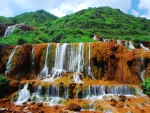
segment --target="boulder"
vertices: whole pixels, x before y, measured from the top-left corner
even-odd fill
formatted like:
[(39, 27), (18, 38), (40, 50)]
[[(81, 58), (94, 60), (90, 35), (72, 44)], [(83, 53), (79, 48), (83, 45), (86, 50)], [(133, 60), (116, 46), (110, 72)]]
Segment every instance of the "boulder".
[(28, 25), (24, 23), (19, 23), (21, 24), (17, 24), (16, 27), (17, 28), (19, 28), (23, 30), (24, 31), (33, 31), (34, 27), (30, 26), (28, 26)]
[(19, 87), (20, 82), (16, 80), (11, 80), (9, 83), (9, 94), (11, 94), (17, 91), (18, 89), (18, 85)]
[(68, 110), (73, 111), (80, 111), (81, 109), (81, 107), (80, 106), (73, 103), (70, 103), (68, 106)]
[(0, 36), (3, 37), (6, 29), (8, 27), (4, 24), (0, 23)]
[(94, 35), (93, 38), (95, 40), (99, 41), (103, 41), (103, 38), (102, 37), (98, 35)]

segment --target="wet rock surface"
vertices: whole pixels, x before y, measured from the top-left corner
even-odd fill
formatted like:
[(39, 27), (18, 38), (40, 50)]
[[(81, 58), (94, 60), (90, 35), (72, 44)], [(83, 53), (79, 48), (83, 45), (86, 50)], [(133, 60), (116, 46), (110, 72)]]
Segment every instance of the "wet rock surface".
[[(141, 92), (139, 84), (142, 80), (141, 79), (141, 70), (143, 70), (142, 66), (145, 65), (146, 76), (143, 77), (149, 77), (149, 67), (150, 69), (149, 60), (150, 52), (138, 49), (132, 50), (128, 50), (123, 46), (117, 44), (113, 42), (105, 43), (107, 42), (95, 42), (97, 43), (64, 44), (58, 44), (52, 43), (49, 48), (48, 44), (37, 44), (33, 45), (29, 44), (19, 46), (14, 55), (11, 62), (11, 68), (9, 72), (6, 76), (10, 79), (9, 90), (9, 95), (4, 95), (3, 99), (0, 102), (0, 108), (1, 112), (5, 112), (46, 113), (71, 113), (75, 112), (88, 113), (103, 113), (108, 112), (121, 113), (134, 112), (138, 113), (142, 112), (149, 113), (150, 111), (150, 98), (146, 96)], [(15, 46), (6, 46), (1, 48), (0, 63), (0, 69), (1, 73), (5, 74), (5, 68), (10, 55)], [(61, 53), (62, 46), (66, 45), (68, 48), (63, 49), (65, 54), (69, 56), (61, 55), (57, 54), (57, 60), (55, 57), (56, 48), (58, 48), (57, 52)], [(79, 53), (72, 50), (73, 49), (81, 50), (83, 54), (77, 54)], [(76, 65), (68, 65), (72, 60), (76, 60), (74, 62)], [(69, 61), (70, 55), (71, 49), (74, 54)], [(70, 70), (71, 66), (75, 71)], [(62, 59), (62, 62), (56, 62)], [(143, 58), (141, 61), (141, 55), (142, 54)], [(65, 57), (61, 58), (58, 56), (63, 56)], [(145, 64), (141, 64), (144, 60)], [(46, 61), (46, 55), (48, 60)], [(61, 64), (61, 67), (57, 66)], [(20, 101), (22, 104), (18, 104)], [(16, 92), (17, 88), (19, 90)], [(68, 50), (67, 52), (64, 50)]]
[(8, 27), (4, 24), (0, 23), (0, 36), (3, 37), (6, 29)]
[(73, 103), (71, 103), (68, 105), (68, 109), (71, 111), (80, 111), (81, 109), (81, 107), (80, 106)]

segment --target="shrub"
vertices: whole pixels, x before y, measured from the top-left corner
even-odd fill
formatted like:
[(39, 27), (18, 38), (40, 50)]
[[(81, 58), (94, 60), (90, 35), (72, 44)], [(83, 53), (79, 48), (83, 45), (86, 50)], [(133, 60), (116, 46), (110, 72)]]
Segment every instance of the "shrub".
[(20, 45), (27, 43), (27, 40), (23, 38), (19, 38), (21, 39), (18, 39), (17, 44)]
[(1, 74), (0, 75), (0, 96), (5, 93), (9, 86), (9, 81), (6, 76), (5, 76)]
[(141, 82), (141, 85), (145, 94), (150, 95), (150, 78), (146, 79), (142, 84)]

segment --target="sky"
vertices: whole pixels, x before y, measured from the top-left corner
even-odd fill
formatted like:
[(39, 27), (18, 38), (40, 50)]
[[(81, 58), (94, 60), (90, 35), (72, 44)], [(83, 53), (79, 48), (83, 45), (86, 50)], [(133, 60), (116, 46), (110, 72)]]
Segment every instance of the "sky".
[(148, 19), (150, 19), (150, 0), (0, 0), (0, 16), (11, 17), (21, 14), (25, 12), (32, 12), (43, 9), (44, 10), (53, 14), (59, 17), (65, 16), (66, 15), (71, 14), (83, 9), (87, 9), (89, 7), (95, 7), (108, 6), (119, 9), (123, 12), (127, 14), (131, 14), (137, 17), (144, 17)]

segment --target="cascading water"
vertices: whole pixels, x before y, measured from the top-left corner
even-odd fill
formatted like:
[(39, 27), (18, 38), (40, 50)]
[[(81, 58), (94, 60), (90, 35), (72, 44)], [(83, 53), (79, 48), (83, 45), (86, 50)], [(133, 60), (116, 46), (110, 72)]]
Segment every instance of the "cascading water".
[(4, 34), (4, 38), (5, 37), (10, 34), (15, 30), (16, 26), (17, 25), (11, 25), (13, 26), (8, 26), (8, 27), (5, 32)]
[(117, 40), (117, 44), (121, 45), (121, 43), (122, 45), (121, 40)]
[(132, 41), (129, 41), (129, 48), (131, 49), (135, 49), (134, 44), (133, 46)]
[[(69, 92), (70, 90), (68, 86), (63, 86), (62, 89), (60, 90), (59, 88), (60, 86), (56, 84), (50, 85), (51, 86), (46, 86), (46, 88), (43, 88), (45, 87), (39, 85), (35, 87), (35, 88), (34, 92), (30, 94), (29, 90), (28, 89), (28, 85), (27, 83), (21, 91), (20, 89), (18, 100), (17, 98), (16, 104), (20, 104), (24, 102), (27, 102), (30, 97), (32, 102), (47, 102), (51, 105), (59, 104), (63, 99), (63, 98), (68, 99), (69, 99)], [(80, 98), (85, 99), (101, 99), (106, 95), (137, 95), (137, 94), (142, 96), (143, 94), (141, 90), (139, 88), (130, 86), (113, 86), (95, 85), (84, 86), (83, 89), (82, 93)], [(79, 98), (79, 92), (77, 90), (76, 94), (76, 97)]]
[(33, 101), (40, 102), (44, 101), (44, 98), (42, 96), (42, 86), (37, 86), (37, 91), (32, 94), (31, 99)]
[(68, 66), (68, 71), (71, 72), (82, 72), (84, 67), (83, 68), (84, 64), (84, 44), (83, 43), (79, 43), (78, 46), (78, 48), (74, 48), (72, 47), (70, 48), (69, 57), (68, 65), (67, 68)]
[(111, 40), (109, 39), (104, 39), (103, 37), (103, 42), (109, 42)]
[[(84, 65), (84, 45), (83, 43), (79, 43), (78, 48), (71, 47), (71, 46), (66, 43), (64, 43), (61, 47), (60, 44), (57, 44), (55, 52), (55, 62), (54, 66), (52, 70), (52, 75), (51, 79), (60, 77), (63, 74), (61, 73), (69, 72), (73, 72), (74, 77), (77, 77), (78, 79), (78, 74), (77, 76), (76, 71), (77, 73), (81, 73), (83, 71)], [(64, 66), (65, 64), (65, 68)]]
[(84, 53), (84, 44), (83, 43), (79, 43), (78, 57), (78, 63), (77, 72), (82, 72), (83, 71), (84, 59), (84, 55), (83, 57)]
[(125, 43), (125, 47), (128, 47), (128, 41), (126, 39)]
[(83, 94), (83, 99), (97, 99), (102, 97), (99, 97), (106, 94), (105, 91), (105, 86), (103, 85), (94, 85), (96, 86), (92, 85), (92, 86), (88, 86), (84, 91), (83, 89), (83, 93), (82, 96)]
[(32, 46), (32, 50), (31, 54), (32, 60), (32, 66), (34, 69), (34, 46)]
[(145, 82), (144, 75), (146, 71), (145, 68), (145, 64), (144, 59), (145, 58), (141, 57), (142, 66), (140, 67), (142, 67), (141, 71), (142, 69), (141, 74), (140, 76), (143, 82), (144, 80)]
[(11, 68), (12, 60), (13, 57), (16, 51), (19, 46), (16, 46), (12, 51), (10, 55), (7, 63), (6, 68), (5, 74), (7, 75), (9, 72)]
[(82, 77), (83, 79), (83, 77), (82, 73), (75, 72), (73, 75), (73, 77), (74, 83), (81, 84), (79, 83), (83, 83), (81, 79), (80, 78), (80, 74)]
[(126, 95), (134, 95), (134, 91), (132, 92), (130, 88), (127, 86), (108, 86), (107, 93), (109, 94), (113, 94)]
[[(111, 86), (97, 85), (94, 85), (90, 86), (85, 86), (83, 91), (82, 94), (82, 98), (85, 99), (102, 99), (103, 96), (108, 95), (127, 95), (125, 96), (130, 95), (138, 95), (142, 96), (143, 94), (141, 90), (139, 88), (130, 86)], [(77, 91), (77, 98), (79, 97), (78, 94), (79, 95)]]
[[(43, 104), (43, 106), (48, 105), (68, 105), (72, 102), (79, 102), (81, 106), (85, 104), (89, 105), (89, 109), (97, 111), (96, 110), (97, 104), (103, 101), (108, 100), (112, 102), (113, 98), (116, 101), (121, 101), (123, 94), (126, 99), (131, 98), (136, 96), (143, 95), (142, 91), (138, 87), (126, 85), (124, 84), (120, 85), (115, 82), (102, 81), (99, 75), (95, 75), (94, 79), (94, 73), (99, 73), (96, 69), (100, 67), (101, 63), (99, 65), (99, 60), (95, 60), (94, 54), (99, 51), (92, 50), (96, 44), (90, 43), (68, 44), (66, 43), (62, 44), (58, 44), (52, 43), (45, 46), (45, 44), (41, 46), (37, 45), (32, 46), (32, 51), (28, 52), (32, 60), (32, 64), (34, 64), (34, 59), (35, 61), (39, 60), (41, 62), (36, 62), (37, 66), (33, 66), (33, 68), (37, 69), (44, 63), (42, 71), (40, 73), (38, 78), (45, 78), (49, 77), (48, 81), (45, 81), (42, 79), (25, 81), (25, 83), (29, 82), (29, 91), (26, 85), (24, 87), (19, 93), (19, 97), (16, 103), (20, 103), (27, 102), (27, 105), (35, 102), (39, 102)], [(141, 67), (141, 71), (145, 74), (144, 69), (145, 69), (144, 64), (139, 63), (139, 58), (138, 62)], [(49, 80), (52, 78), (58, 78), (51, 81)], [(44, 53), (40, 52), (44, 49), (46, 52)], [(75, 99), (81, 99), (81, 104), (79, 101)], [(141, 72), (141, 79), (144, 78)], [(34, 57), (34, 52), (38, 56)], [(141, 63), (145, 60), (141, 58)], [(102, 42), (103, 45), (107, 43)], [(44, 56), (46, 58), (43, 60)], [(96, 57), (98, 58), (98, 54)], [(96, 80), (96, 76), (98, 80)], [(132, 97), (125, 97), (130, 96)]]
[(24, 87), (21, 91), (20, 89), (18, 100), (17, 98), (16, 104), (22, 104), (22, 103), (27, 101), (30, 97), (30, 91), (28, 89), (28, 84), (24, 85)]
[[(53, 84), (55, 85), (48, 86), (46, 87), (45, 94), (41, 94), (43, 93), (43, 87), (41, 86), (37, 86), (37, 90), (33, 93), (31, 94), (32, 96), (31, 95), (31, 100), (35, 102), (46, 102), (50, 104), (51, 105), (59, 104), (61, 100), (62, 100), (64, 99), (60, 97), (59, 92), (60, 94), (59, 87), (60, 86)], [(63, 92), (66, 94), (67, 94), (68, 93)], [(68, 92), (67, 90), (66, 92)], [(66, 96), (68, 95), (64, 95)]]
[(69, 92), (68, 93), (69, 89), (68, 86), (65, 86), (64, 89), (64, 98), (67, 99), (69, 98), (68, 94)]
[(58, 43), (56, 48), (55, 57), (55, 65), (52, 71), (53, 75), (52, 74), (52, 78), (57, 77), (55, 78), (60, 77), (63, 72), (66, 72), (63, 67), (64, 67), (64, 62), (65, 58), (64, 60), (66, 53), (66, 49), (68, 44), (66, 43), (64, 43), (60, 48), (60, 43)]
[(143, 50), (149, 50), (149, 48), (145, 47), (141, 42), (140, 45)]
[(94, 79), (91, 69), (90, 61), (91, 59), (91, 43), (89, 43), (89, 62), (88, 71), (88, 75)]
[(48, 72), (48, 68), (47, 64), (48, 60), (47, 62), (49, 50), (50, 48), (50, 44), (48, 44), (46, 52), (46, 54), (44, 66), (38, 77), (39, 78), (45, 78), (49, 77)]

